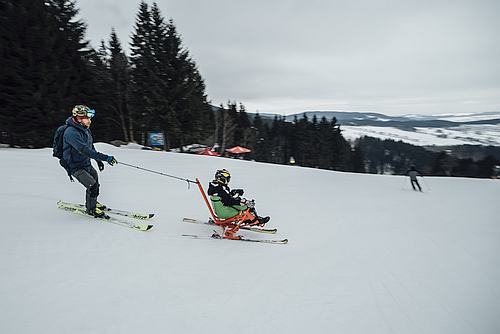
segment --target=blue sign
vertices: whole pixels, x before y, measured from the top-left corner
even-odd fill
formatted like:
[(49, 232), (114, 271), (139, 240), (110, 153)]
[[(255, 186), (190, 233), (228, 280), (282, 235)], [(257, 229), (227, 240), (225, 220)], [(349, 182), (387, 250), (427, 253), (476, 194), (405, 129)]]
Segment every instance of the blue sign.
[(163, 146), (164, 144), (163, 133), (150, 133), (150, 139), (151, 145), (156, 146)]

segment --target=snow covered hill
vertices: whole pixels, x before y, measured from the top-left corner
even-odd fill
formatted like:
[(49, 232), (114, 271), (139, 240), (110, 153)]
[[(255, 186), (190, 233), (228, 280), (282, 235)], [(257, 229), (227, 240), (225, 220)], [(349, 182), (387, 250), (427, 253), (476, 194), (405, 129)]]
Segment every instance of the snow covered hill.
[[(101, 174), (101, 202), (113, 207), (156, 213), (152, 231), (142, 232), (57, 210), (57, 200), (84, 201), (84, 187), (70, 182), (49, 149), (31, 150), (0, 148), (0, 297), (0, 333), (73, 333), (411, 333), (495, 334), (500, 332), (500, 241), (500, 180), (427, 177), (421, 180), (425, 193), (412, 191), (405, 177), (345, 173), (195, 155), (137, 150), (131, 146), (118, 148), (105, 144), (96, 144), (98, 151), (114, 155), (119, 161), (192, 180), (198, 177), (206, 188), (216, 169), (225, 168), (232, 172), (231, 186), (245, 189), (245, 195), (256, 200), (258, 212), (273, 217), (267, 226), (279, 228), (274, 238), (289, 238), (287, 245), (256, 244), (225, 240), (199, 240), (182, 237), (183, 233), (210, 235), (213, 227), (182, 222), (183, 217), (207, 219), (208, 211), (197, 188), (185, 182), (121, 165), (109, 166)], [(245, 236), (267, 239), (271, 236), (242, 231)]]
[[(464, 123), (469, 123), (496, 124), (500, 119), (500, 111), (495, 111), (471, 113), (463, 113), (441, 114), (432, 115), (420, 114), (411, 114), (400, 116), (394, 116), (371, 112), (359, 112), (337, 111), (308, 111), (288, 116), (286, 117), (292, 119), (295, 117), (300, 118), (305, 115), (311, 120), (315, 115), (319, 121), (323, 116), (330, 120), (335, 117), (340, 124), (347, 124), (351, 122), (354, 125), (361, 125), (355, 123), (366, 123), (363, 125), (388, 122), (406, 122), (414, 124), (420, 122), (430, 124), (434, 121), (438, 124), (448, 122), (458, 123), (457, 125)], [(266, 117), (274, 118), (274, 115), (268, 114), (262, 114)]]
[(400, 141), (417, 146), (434, 146), (475, 145), (500, 146), (500, 124), (485, 124), (481, 125), (462, 125), (455, 127), (438, 128), (426, 127), (418, 127), (413, 131), (391, 127), (371, 126), (351, 126), (341, 125), (343, 137), (349, 140), (354, 140), (363, 136), (367, 136), (382, 139), (382, 140), (389, 139)]
[[(287, 120), (292, 121), (295, 116), (299, 119), (305, 115), (311, 120), (315, 115), (319, 121), (323, 117), (330, 121), (334, 116), (341, 126), (343, 135), (346, 139), (353, 140), (363, 136), (368, 136), (383, 139), (390, 139), (407, 143), (417, 146), (434, 146), (475, 145), (500, 146), (500, 112), (496, 111), (476, 113), (460, 114), (420, 115), (390, 116), (378, 113), (366, 112), (320, 111), (308, 111), (299, 114), (286, 116)], [(272, 120), (277, 115), (267, 114), (260, 115)]]

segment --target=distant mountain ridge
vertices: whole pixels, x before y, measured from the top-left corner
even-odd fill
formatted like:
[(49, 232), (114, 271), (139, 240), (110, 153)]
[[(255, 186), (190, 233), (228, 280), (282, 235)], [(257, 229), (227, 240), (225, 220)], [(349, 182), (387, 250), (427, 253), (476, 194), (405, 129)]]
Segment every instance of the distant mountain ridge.
[(332, 111), (308, 111), (286, 116), (290, 121), (295, 117), (300, 118), (305, 115), (311, 120), (315, 115), (319, 121), (324, 116), (328, 121), (335, 117), (340, 125), (359, 126), (373, 126), (392, 127), (406, 129), (416, 127), (453, 127), (461, 125), (500, 124), (500, 111), (494, 111), (477, 113), (461, 114), (431, 115), (420, 115), (416, 114), (401, 116), (390, 116), (379, 113), (369, 112), (354, 112)]
[[(422, 146), (478, 145), (500, 146), (500, 112), (494, 111), (464, 114), (428, 115), (422, 115), (388, 116), (380, 113), (370, 112), (317, 111), (308, 111), (286, 116), (286, 121), (292, 121), (296, 116), (298, 120), (306, 115), (310, 122), (315, 115), (319, 122), (324, 117), (329, 121), (335, 117), (340, 125), (344, 136), (350, 140), (354, 140), (363, 136), (367, 136), (385, 139), (400, 140), (413, 145)], [(271, 122), (276, 116), (283, 117), (279, 115), (269, 114), (259, 114), (263, 119)]]
[[(327, 111), (306, 111), (304, 112), (283, 116), (285, 115), (266, 113), (259, 113), (259, 116), (265, 119), (271, 120), (277, 117), (285, 117), (287, 121), (292, 121), (294, 117), (301, 118), (306, 115), (310, 121), (315, 115), (319, 121), (324, 117), (330, 121), (335, 117), (340, 125), (359, 126), (372, 126), (393, 127), (405, 129), (416, 127), (453, 127), (463, 125), (500, 124), (500, 111), (491, 111), (474, 113), (426, 115), (422, 114), (411, 114), (400, 116), (391, 116), (380, 113), (372, 112)], [(248, 112), (248, 114), (252, 119), (257, 114)], [(214, 111), (219, 110), (217, 106), (211, 106)]]

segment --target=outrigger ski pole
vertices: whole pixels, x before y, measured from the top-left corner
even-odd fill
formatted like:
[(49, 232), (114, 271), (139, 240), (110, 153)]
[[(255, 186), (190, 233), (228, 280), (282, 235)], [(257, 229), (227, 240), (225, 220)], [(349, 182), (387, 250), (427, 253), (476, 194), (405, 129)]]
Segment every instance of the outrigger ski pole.
[(423, 179), (428, 190), (429, 191), (431, 191), (430, 187), (429, 187), (427, 182), (425, 178), (422, 176), (421, 178)]
[(193, 183), (198, 184), (198, 181), (194, 181), (184, 178), (182, 178), (175, 176), (159, 172), (144, 168), (136, 166), (122, 162), (118, 162), (118, 164), (121, 164), (130, 167), (146, 171), (164, 176), (188, 182), (188, 190), (190, 187), (190, 183)]

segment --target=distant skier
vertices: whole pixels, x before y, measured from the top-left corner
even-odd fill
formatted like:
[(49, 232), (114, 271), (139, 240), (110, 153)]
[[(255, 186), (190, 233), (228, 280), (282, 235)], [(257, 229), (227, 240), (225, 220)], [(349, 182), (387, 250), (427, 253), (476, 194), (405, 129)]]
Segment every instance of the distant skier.
[(415, 166), (411, 166), (411, 167), (406, 173), (406, 175), (410, 177), (411, 183), (412, 186), (415, 191), (417, 190), (415, 186), (415, 184), (417, 185), (420, 192), (422, 192), (422, 189), (417, 179), (417, 176), (423, 177), (422, 173), (420, 171), (416, 170), (416, 168)]
[(106, 216), (102, 210), (106, 207), (98, 202), (97, 198), (99, 194), (99, 187), (98, 174), (91, 164), (91, 158), (96, 160), (100, 171), (104, 170), (104, 165), (101, 161), (106, 161), (112, 166), (118, 162), (115, 158), (96, 151), (93, 142), (92, 134), (90, 130), (91, 121), (95, 114), (95, 111), (84, 105), (76, 105), (72, 110), (72, 116), (67, 119), (65, 123), (68, 126), (64, 132), (63, 141), (63, 158), (68, 164), (71, 175), (77, 179), (86, 189), (86, 205), (87, 213), (95, 217), (100, 218)]
[(220, 219), (228, 219), (234, 217), (240, 212), (250, 208), (249, 212), (255, 217), (255, 221), (258, 221), (262, 225), (267, 223), (270, 219), (270, 217), (259, 217), (254, 207), (255, 205), (254, 200), (248, 200), (241, 197), (244, 193), (243, 189), (236, 189), (230, 190), (228, 184), (231, 178), (230, 173), (225, 169), (216, 171), (214, 180), (210, 184), (207, 192), (211, 199), (215, 213)]

